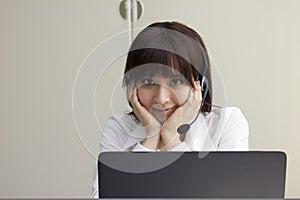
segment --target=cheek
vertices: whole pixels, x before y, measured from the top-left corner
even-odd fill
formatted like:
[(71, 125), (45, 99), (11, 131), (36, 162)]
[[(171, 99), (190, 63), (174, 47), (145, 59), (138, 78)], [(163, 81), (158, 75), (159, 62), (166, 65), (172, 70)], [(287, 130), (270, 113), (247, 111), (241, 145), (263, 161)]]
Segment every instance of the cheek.
[(148, 91), (142, 88), (138, 88), (137, 91), (137, 95), (140, 102), (142, 106), (143, 106), (148, 110), (149, 110), (152, 104), (151, 96), (151, 92)]

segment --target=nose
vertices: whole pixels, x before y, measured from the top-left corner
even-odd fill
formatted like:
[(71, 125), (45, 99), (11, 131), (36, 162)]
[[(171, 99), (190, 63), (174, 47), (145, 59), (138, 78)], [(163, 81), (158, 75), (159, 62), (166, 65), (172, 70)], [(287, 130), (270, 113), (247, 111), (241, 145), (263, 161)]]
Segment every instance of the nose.
[(157, 104), (163, 105), (169, 102), (171, 97), (171, 93), (170, 89), (166, 87), (161, 85), (157, 85), (155, 89), (154, 103), (155, 102)]

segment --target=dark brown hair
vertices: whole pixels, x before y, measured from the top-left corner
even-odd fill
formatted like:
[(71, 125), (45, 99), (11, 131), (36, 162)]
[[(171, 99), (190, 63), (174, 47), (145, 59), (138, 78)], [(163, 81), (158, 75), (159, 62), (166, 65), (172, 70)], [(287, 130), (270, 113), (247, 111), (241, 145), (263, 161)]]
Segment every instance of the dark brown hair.
[[(191, 86), (195, 86), (193, 82), (197, 78), (201, 81), (203, 76), (206, 77), (208, 85), (208, 93), (203, 101), (205, 102), (201, 111), (203, 113), (207, 113), (211, 112), (212, 94), (211, 74), (210, 69), (211, 67), (207, 49), (201, 37), (197, 32), (183, 24), (176, 22), (158, 22), (150, 25), (139, 33), (133, 42), (128, 53), (124, 74), (123, 86), (128, 86), (130, 79), (137, 80), (138, 76), (134, 73), (130, 73), (131, 71), (139, 66), (147, 64), (154, 63), (165, 65), (177, 71), (184, 76)], [(146, 65), (146, 67), (138, 73), (151, 74), (157, 73), (159, 69), (155, 68), (155, 65)]]

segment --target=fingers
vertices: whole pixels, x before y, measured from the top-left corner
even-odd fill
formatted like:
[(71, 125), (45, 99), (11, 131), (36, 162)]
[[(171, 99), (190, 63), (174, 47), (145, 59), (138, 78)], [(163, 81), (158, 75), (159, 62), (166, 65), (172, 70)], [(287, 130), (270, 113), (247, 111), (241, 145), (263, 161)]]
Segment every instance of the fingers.
[(127, 97), (131, 104), (133, 109), (133, 111), (138, 111), (140, 110), (145, 108), (140, 104), (140, 103), (138, 99), (137, 92), (137, 87), (135, 85), (134, 81), (131, 81), (128, 86), (127, 89)]
[(136, 116), (142, 123), (144, 126), (148, 124), (149, 122), (149, 116), (147, 119), (148, 112), (140, 103), (138, 99), (137, 92), (137, 88), (135, 87), (134, 86), (132, 94), (129, 101), (130, 101), (131, 105), (132, 105), (132, 109)]
[(129, 100), (132, 106), (132, 110), (136, 116), (145, 128), (147, 135), (147, 137), (150, 137), (159, 136), (159, 133), (161, 125), (152, 115), (140, 102), (138, 98), (137, 89), (138, 88), (134, 87), (131, 95)]
[(139, 112), (144, 112), (146, 110), (140, 103), (138, 99), (137, 92), (137, 88), (135, 87), (133, 87), (132, 91), (132, 95), (131, 95), (129, 100), (132, 105), (133, 112), (138, 115), (141, 113)]
[(135, 84), (134, 80), (130, 80), (130, 81), (127, 87), (127, 93), (126, 91), (127, 97), (127, 98), (130, 102), (131, 96), (132, 96), (135, 85)]
[(132, 106), (132, 109), (135, 114), (140, 121), (141, 121), (144, 126), (146, 126), (152, 122), (155, 121), (154, 118), (149, 112), (140, 102), (138, 98), (137, 92), (137, 88), (135, 87), (133, 87), (132, 95), (131, 95), (129, 100)]
[(185, 110), (189, 108), (196, 109), (198, 110), (200, 107), (202, 100), (202, 93), (200, 83), (199, 81), (195, 81), (195, 83), (194, 88), (189, 91), (189, 93), (188, 97), (186, 101), (181, 107), (183, 107), (183, 110)]
[(182, 123), (188, 123), (194, 119), (194, 118), (197, 114), (201, 106), (202, 100), (202, 93), (200, 84), (197, 80), (197, 82), (195, 82), (194, 88), (189, 91), (189, 94), (187, 100), (181, 106), (177, 108), (173, 114), (171, 115), (173, 119), (177, 118), (177, 120), (180, 120), (182, 125)]
[(202, 89), (200, 85), (200, 81), (195, 81), (194, 90), (194, 100), (198, 106), (198, 110), (199, 109), (202, 102), (202, 92), (201, 88)]

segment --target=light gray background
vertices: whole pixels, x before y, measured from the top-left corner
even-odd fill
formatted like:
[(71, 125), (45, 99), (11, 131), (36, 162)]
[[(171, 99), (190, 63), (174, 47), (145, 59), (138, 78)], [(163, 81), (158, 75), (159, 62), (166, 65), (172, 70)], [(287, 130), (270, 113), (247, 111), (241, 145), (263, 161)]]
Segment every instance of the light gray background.
[[(72, 107), (72, 90), (76, 75), (83, 61), (94, 47), (108, 38), (123, 31), (129, 30), (129, 24), (120, 17), (118, 9), (120, 0), (0, 0), (0, 141), (0, 197), (89, 197), (92, 183), (92, 176), (95, 160), (88, 150), (95, 151), (99, 141), (100, 134), (87, 137), (84, 133), (77, 134), (73, 120)], [(297, 187), (300, 176), (297, 170), (300, 166), (298, 143), (300, 130), (299, 126), (300, 98), (299, 90), (300, 60), (299, 54), (300, 50), (300, 1), (296, 0), (191, 0), (187, 1), (161, 0), (141, 0), (144, 8), (142, 18), (133, 26), (137, 28), (144, 27), (155, 21), (174, 20), (182, 22), (196, 29), (206, 39), (212, 58), (216, 63), (222, 77), (226, 93), (226, 105), (234, 105), (241, 108), (249, 122), (250, 128), (250, 148), (254, 150), (284, 150), (288, 156), (288, 171), (286, 197), (300, 197), (300, 192)], [(96, 113), (101, 126), (112, 113), (121, 112), (127, 103), (120, 98), (110, 98), (120, 91), (111, 93), (122, 73), (125, 57), (122, 56), (114, 61), (100, 81), (96, 93)], [(114, 52), (115, 48), (107, 49), (107, 53)], [(120, 105), (112, 110), (112, 105)]]

